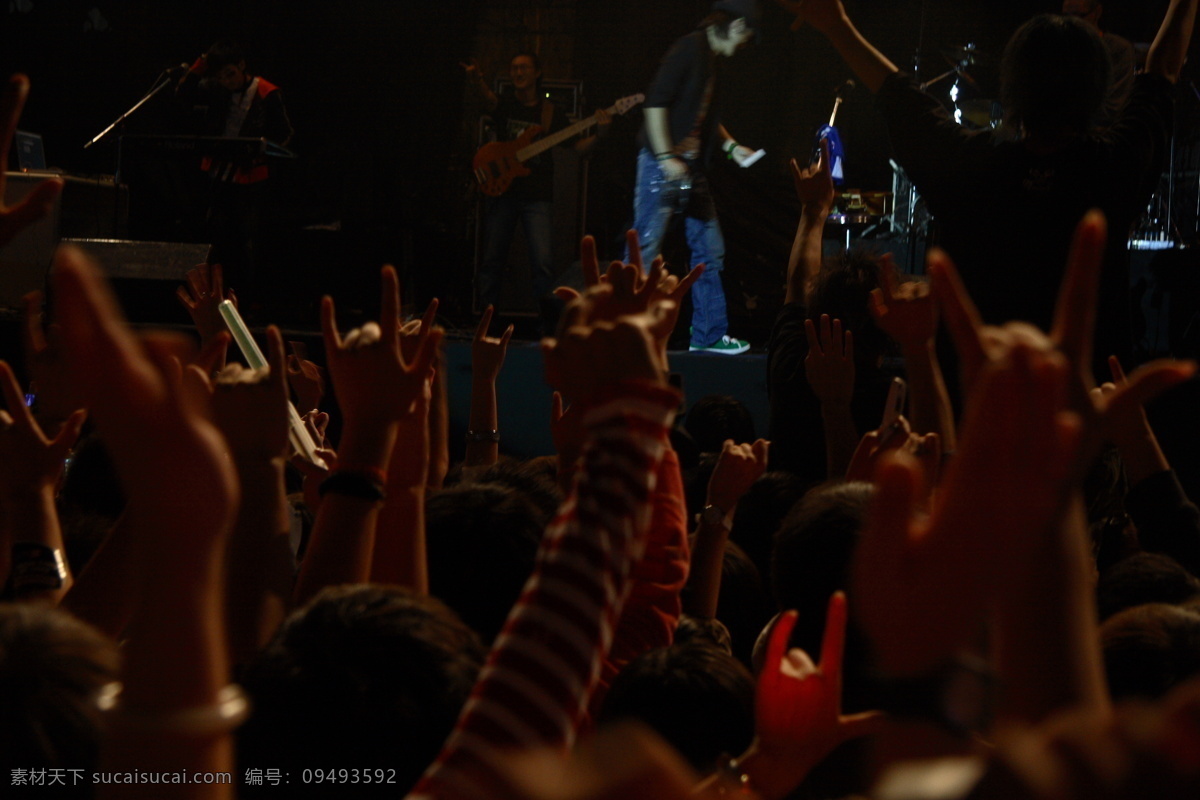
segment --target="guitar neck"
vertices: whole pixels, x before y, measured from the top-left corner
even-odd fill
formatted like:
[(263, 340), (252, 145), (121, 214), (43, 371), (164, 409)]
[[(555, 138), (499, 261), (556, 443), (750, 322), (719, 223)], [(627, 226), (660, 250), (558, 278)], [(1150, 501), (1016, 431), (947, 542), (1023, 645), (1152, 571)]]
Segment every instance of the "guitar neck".
[[(599, 115), (595, 114), (590, 117), (573, 124), (555, 133), (545, 137), (517, 151), (517, 157), (519, 161), (524, 162), (561, 143), (596, 124)], [(605, 111), (610, 114), (616, 113), (616, 104)]]

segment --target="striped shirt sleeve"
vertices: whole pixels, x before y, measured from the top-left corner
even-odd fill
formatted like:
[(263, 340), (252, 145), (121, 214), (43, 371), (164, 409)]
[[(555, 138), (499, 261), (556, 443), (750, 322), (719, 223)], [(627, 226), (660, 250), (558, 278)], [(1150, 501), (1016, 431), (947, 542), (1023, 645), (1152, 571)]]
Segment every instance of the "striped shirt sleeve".
[(582, 418), (590, 436), (571, 493), (547, 528), (533, 573), (508, 618), (456, 726), (440, 754), (413, 791), (414, 797), (481, 798), (493, 796), (503, 780), (500, 764), (506, 750), (554, 747), (569, 749), (584, 716), (625, 599), (632, 565), (641, 557), (658, 467), (667, 446), (667, 430), (679, 401), (677, 392), (651, 384), (631, 381), (617, 384), (601, 394)]

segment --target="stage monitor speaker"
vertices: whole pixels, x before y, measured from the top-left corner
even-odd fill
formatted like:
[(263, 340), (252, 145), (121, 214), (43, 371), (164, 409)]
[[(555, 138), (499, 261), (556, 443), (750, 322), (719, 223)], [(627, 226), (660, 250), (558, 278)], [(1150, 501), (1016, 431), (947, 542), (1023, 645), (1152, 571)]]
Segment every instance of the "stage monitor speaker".
[(124, 187), (116, 188), (110, 179), (83, 178), (47, 172), (27, 173), (10, 171), (6, 176), (4, 204), (9, 207), (21, 201), (36, 185), (49, 178), (59, 178), (64, 185), (49, 214), (31, 225), (0, 250), (0, 308), (15, 309), (21, 307), (21, 298), (30, 291), (44, 288), (49, 267), (60, 236), (94, 237), (115, 235), (123, 224), (127, 207), (128, 192)]
[(210, 245), (204, 244), (103, 239), (64, 239), (63, 243), (73, 244), (88, 253), (98, 264), (115, 289), (127, 317), (133, 322), (167, 324), (190, 324), (191, 320), (175, 296), (177, 287), (186, 283), (186, 271), (207, 261)]
[[(0, 250), (0, 308), (19, 309), (22, 305), (22, 297), (30, 291), (43, 289), (59, 235), (62, 199), (62, 194), (55, 201), (49, 214), (31, 224)], [(39, 183), (50, 175), (9, 172), (6, 176), (6, 184), (3, 201), (6, 207), (17, 204)]]

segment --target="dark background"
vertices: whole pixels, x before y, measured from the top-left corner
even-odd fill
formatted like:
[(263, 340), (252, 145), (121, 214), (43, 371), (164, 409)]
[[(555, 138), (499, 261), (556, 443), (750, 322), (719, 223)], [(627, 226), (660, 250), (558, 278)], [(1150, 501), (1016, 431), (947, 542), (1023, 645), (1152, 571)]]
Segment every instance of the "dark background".
[[(542, 55), (545, 77), (582, 79), (587, 110), (645, 88), (666, 48), (704, 16), (709, 4), (698, 0), (551, 0), (547, 2), (480, 0), (316, 2), (312, 0), (175, 3), (152, 1), (9, 0), (0, 10), (0, 69), (28, 73), (34, 85), (21, 126), (44, 136), (49, 163), (77, 174), (113, 173), (116, 157), (115, 138), (84, 152), (82, 145), (140, 97), (163, 68), (192, 60), (218, 38), (236, 37), (250, 53), (250, 70), (280, 85), (294, 126), (297, 161), (277, 174), (273, 203), (290, 234), (272, 269), (281, 294), (345, 293), (368, 307), (380, 262), (399, 265), (416, 305), (437, 294), (449, 321), (469, 325), (474, 195), (468, 170), (479, 112), (458, 63), (476, 57), (489, 77), (505, 74), (512, 53), (533, 49)], [(786, 165), (790, 156), (807, 157), (815, 130), (828, 117), (834, 90), (850, 73), (822, 38), (810, 30), (788, 31), (789, 15), (765, 1), (762, 41), (726, 64), (723, 121), (736, 138), (769, 154), (752, 170), (717, 169), (713, 180), (729, 248), (726, 278), (733, 332), (760, 344), (782, 296), (783, 272), (797, 213)], [(947, 68), (940, 49), (975, 41), (983, 57), (972, 72), (984, 98), (998, 94), (996, 72), (1003, 43), (1019, 23), (1058, 4), (1020, 0), (1003, 3), (942, 0), (868, 0), (846, 3), (851, 16), (870, 41), (905, 69), (922, 44), (921, 76), (929, 78)], [(587, 226), (612, 256), (630, 219), (638, 113), (619, 120), (591, 162)], [(838, 119), (847, 153), (848, 186), (890, 190), (885, 131), (868, 91), (854, 89)], [(1166, 1), (1108, 3), (1105, 26), (1136, 42), (1151, 39)], [(129, 132), (164, 131), (165, 109), (150, 106), (128, 123)]]

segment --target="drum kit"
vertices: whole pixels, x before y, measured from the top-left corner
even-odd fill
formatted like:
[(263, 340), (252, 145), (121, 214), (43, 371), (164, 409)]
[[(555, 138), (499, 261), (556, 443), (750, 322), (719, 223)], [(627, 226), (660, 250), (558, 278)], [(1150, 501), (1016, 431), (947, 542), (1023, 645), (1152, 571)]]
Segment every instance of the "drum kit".
[[(1173, 128), (1170, 142), (1169, 167), (1165, 172), (1145, 212), (1132, 231), (1128, 243), (1130, 249), (1170, 249), (1200, 239), (1200, 144), (1186, 136), (1183, 143), (1177, 142), (1179, 131)], [(869, 192), (841, 187), (834, 213), (829, 216), (827, 225), (829, 238), (843, 238), (847, 247), (851, 240), (885, 236), (904, 240), (912, 253), (917, 243), (925, 240), (931, 218), (917, 190), (899, 165), (890, 160), (893, 173), (892, 192)], [(1003, 110), (999, 102), (987, 96), (970, 73), (978, 67), (991, 67), (991, 63), (972, 40), (962, 45), (940, 49), (946, 70), (920, 84), (921, 88), (939, 98), (954, 121), (965, 129), (974, 131), (993, 130), (998, 137), (1006, 138), (1011, 135), (1004, 125)], [(1190, 84), (1192, 94), (1200, 102), (1200, 88)], [(914, 60), (914, 75), (921, 56), (919, 48)]]

